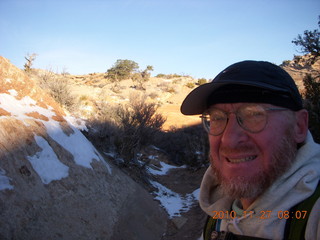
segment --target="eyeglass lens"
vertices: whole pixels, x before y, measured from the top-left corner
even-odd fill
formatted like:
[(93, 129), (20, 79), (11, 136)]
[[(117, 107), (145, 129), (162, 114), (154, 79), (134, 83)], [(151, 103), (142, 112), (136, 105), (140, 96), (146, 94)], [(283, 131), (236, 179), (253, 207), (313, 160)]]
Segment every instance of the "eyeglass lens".
[[(267, 112), (262, 106), (258, 105), (249, 105), (238, 109), (235, 113), (238, 123), (242, 128), (250, 132), (255, 133), (259, 132), (263, 130), (267, 122)], [(215, 136), (220, 135), (224, 131), (228, 121), (230, 113), (217, 108), (211, 108), (208, 113), (203, 116), (203, 122), (204, 126), (208, 133)]]

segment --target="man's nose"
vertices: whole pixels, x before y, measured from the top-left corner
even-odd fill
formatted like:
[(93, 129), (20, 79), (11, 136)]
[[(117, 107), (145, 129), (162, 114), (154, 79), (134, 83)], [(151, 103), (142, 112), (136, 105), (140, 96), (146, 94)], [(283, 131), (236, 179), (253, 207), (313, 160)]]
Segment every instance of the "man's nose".
[(235, 147), (241, 142), (245, 141), (247, 136), (246, 132), (239, 124), (235, 114), (234, 113), (230, 113), (224, 132), (223, 131), (221, 140), (224, 145), (231, 147)]

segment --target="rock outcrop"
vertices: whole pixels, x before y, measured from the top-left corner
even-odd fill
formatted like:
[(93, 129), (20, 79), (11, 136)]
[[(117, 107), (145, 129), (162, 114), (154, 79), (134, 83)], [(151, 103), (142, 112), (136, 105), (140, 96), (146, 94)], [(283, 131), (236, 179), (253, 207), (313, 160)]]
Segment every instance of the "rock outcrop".
[(312, 60), (312, 55), (309, 54), (302, 56), (297, 56), (291, 61), (286, 61), (282, 64), (280, 66), (289, 73), (294, 80), (302, 94), (305, 91), (303, 81), (304, 77), (308, 74), (313, 75), (311, 76), (315, 77), (319, 76), (320, 66), (320, 60), (319, 56), (316, 60)]
[(105, 161), (101, 155), (76, 127), (77, 122), (74, 118), (67, 116), (57, 103), (37, 86), (25, 73), (14, 66), (5, 58), (0, 57), (0, 239), (110, 239), (114, 240), (129, 239), (160, 239), (166, 229), (166, 215), (159, 206), (146, 191), (115, 167)]

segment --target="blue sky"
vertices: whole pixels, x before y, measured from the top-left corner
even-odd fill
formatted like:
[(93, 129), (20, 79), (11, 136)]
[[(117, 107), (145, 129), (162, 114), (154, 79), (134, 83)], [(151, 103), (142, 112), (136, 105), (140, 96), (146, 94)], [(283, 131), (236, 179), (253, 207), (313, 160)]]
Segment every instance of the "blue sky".
[(35, 68), (49, 69), (59, 72), (65, 70), (72, 74), (87, 74), (95, 72), (105, 72), (114, 65), (117, 59), (128, 59), (137, 62), (142, 70), (148, 65), (152, 65), (154, 69), (153, 75), (161, 73), (168, 74), (173, 73), (190, 75), (195, 78), (203, 78), (211, 79), (223, 69), (234, 62), (248, 59), (259, 60), (266, 60), (280, 65), (283, 60), (291, 60), (294, 55), (299, 55), (298, 49), (291, 41), (305, 30), (313, 30), (318, 28), (317, 24), (320, 13), (320, 0), (314, 0), (90, 0), (0, 0), (0, 55), (7, 58), (18, 67), (22, 69), (25, 62), (24, 57), (29, 53), (38, 53), (37, 58), (34, 63)]

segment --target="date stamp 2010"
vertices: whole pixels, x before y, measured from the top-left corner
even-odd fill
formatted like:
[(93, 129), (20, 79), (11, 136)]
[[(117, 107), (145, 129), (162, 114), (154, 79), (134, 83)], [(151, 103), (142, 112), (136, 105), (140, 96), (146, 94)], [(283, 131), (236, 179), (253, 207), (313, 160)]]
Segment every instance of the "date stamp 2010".
[[(298, 219), (302, 219), (306, 218), (307, 214), (307, 211), (299, 211), (292, 212), (287, 210), (285, 211), (278, 211), (275, 213), (277, 218), (280, 219), (294, 219), (292, 218)], [(212, 214), (212, 218), (217, 219), (233, 219), (237, 217), (242, 217), (236, 215), (238, 214), (234, 211), (212, 211), (213, 215)], [(256, 214), (252, 211), (243, 211), (243, 216), (249, 215), (248, 218), (267, 219), (271, 218), (272, 214), (273, 216), (273, 211), (272, 211), (266, 210), (268, 211), (261, 211)]]

